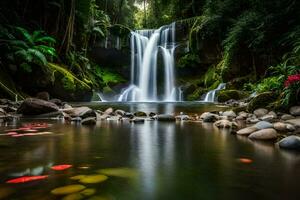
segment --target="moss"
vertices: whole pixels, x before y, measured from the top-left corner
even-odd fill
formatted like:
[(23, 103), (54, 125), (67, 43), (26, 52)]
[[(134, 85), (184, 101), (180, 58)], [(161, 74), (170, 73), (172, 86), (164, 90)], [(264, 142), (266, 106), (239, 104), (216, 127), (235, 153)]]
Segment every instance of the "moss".
[(275, 93), (271, 92), (267, 92), (259, 94), (250, 101), (248, 105), (247, 109), (249, 112), (253, 112), (256, 109), (260, 108), (264, 108), (268, 106), (272, 103), (276, 101), (277, 97), (277, 95)]
[(202, 88), (197, 88), (193, 93), (187, 96), (187, 100), (189, 101), (193, 101), (200, 100), (201, 96), (207, 92), (209, 90)]
[(232, 99), (237, 100), (243, 99), (248, 97), (250, 95), (246, 92), (237, 90), (221, 90), (220, 92), (219, 90), (218, 97), (218, 101), (221, 102), (225, 102)]

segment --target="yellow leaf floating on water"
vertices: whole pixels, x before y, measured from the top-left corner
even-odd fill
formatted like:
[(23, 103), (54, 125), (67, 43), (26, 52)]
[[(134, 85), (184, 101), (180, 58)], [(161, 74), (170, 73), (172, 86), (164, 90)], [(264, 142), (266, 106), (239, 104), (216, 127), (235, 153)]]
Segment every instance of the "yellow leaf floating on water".
[(69, 178), (72, 180), (78, 180), (82, 179), (86, 177), (86, 175), (77, 175)]
[(84, 190), (79, 193), (85, 196), (91, 196), (95, 194), (96, 192), (96, 190), (92, 188), (88, 188)]
[(78, 185), (70, 185), (56, 188), (51, 191), (52, 194), (57, 195), (66, 195), (79, 192), (85, 189), (86, 187), (82, 185), (76, 184)]
[(102, 196), (94, 196), (88, 199), (89, 200), (111, 200), (116, 199), (110, 196), (106, 196), (100, 195)]
[(107, 180), (108, 178), (107, 176), (103, 175), (86, 175), (86, 176), (79, 180), (79, 182), (87, 184), (93, 184), (103, 182)]
[(138, 174), (137, 170), (131, 168), (127, 168), (123, 167), (121, 168), (111, 168), (101, 169), (96, 172), (103, 174), (104, 174), (108, 176), (112, 176), (126, 178), (134, 178), (138, 176)]
[(74, 193), (76, 194), (70, 194), (64, 197), (62, 200), (80, 200), (84, 198), (84, 196), (79, 193)]

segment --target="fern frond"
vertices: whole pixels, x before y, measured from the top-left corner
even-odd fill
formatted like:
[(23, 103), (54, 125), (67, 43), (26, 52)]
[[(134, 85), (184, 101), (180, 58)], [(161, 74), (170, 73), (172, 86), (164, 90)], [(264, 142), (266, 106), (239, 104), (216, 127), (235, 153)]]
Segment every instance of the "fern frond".
[(40, 45), (33, 47), (38, 50), (44, 54), (49, 56), (56, 57), (57, 57), (56, 51), (55, 48), (44, 45)]
[(34, 45), (34, 42), (32, 37), (30, 33), (25, 29), (20, 27), (16, 27), (16, 29), (22, 36), (27, 41), (32, 45)]
[(31, 54), (27, 51), (23, 49), (20, 50), (15, 52), (14, 55), (16, 57), (26, 62), (32, 62), (33, 58)]
[(44, 54), (38, 50), (31, 48), (32, 49), (28, 49), (28, 53), (30, 53), (31, 54), (33, 59), (32, 58), (32, 62), (33, 62), (37, 64), (42, 66), (46, 66), (47, 64), (48, 63), (46, 58)]
[(47, 36), (42, 36), (44, 37), (36, 38), (34, 42), (37, 43), (44, 43), (55, 44), (56, 42), (56, 41), (53, 37)]

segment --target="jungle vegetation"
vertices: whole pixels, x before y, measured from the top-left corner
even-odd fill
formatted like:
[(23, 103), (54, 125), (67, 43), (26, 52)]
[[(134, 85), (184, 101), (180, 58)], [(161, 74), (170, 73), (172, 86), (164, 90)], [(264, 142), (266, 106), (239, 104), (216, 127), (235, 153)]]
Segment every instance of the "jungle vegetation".
[[(177, 66), (179, 71), (183, 71), (184, 77), (179, 77), (190, 83), (194, 87), (189, 100), (198, 99), (201, 92), (214, 87), (221, 82), (230, 82), (233, 89), (243, 89), (252, 92), (259, 92), (272, 91), (280, 96), (282, 106), (295, 103), (299, 94), (300, 81), (291, 81), (294, 75), (299, 74), (300, 67), (300, 2), (296, 0), (170, 0), (44, 0), (37, 1), (31, 0), (1, 0), (0, 5), (0, 89), (3, 96), (13, 98), (17, 95), (21, 98), (43, 90), (49, 91), (53, 95), (63, 99), (65, 91), (73, 92), (76, 100), (76, 93), (95, 90), (111, 90), (112, 86), (126, 82), (126, 78), (121, 74), (128, 65), (120, 67), (109, 67), (95, 59), (91, 53), (93, 49), (101, 44), (108, 44), (107, 38), (118, 38), (121, 51), (128, 52), (128, 35), (131, 30), (143, 28), (156, 28), (175, 21), (184, 34), (181, 38), (182, 45), (188, 44), (188, 51), (177, 52)], [(32, 80), (33, 76), (38, 78)]]

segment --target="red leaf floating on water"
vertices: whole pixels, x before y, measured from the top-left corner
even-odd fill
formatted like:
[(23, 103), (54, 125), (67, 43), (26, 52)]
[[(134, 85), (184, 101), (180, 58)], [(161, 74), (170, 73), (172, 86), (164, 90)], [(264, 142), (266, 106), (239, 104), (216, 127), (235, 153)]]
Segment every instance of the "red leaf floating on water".
[(10, 132), (6, 133), (6, 135), (17, 135), (19, 133), (15, 132)]
[(49, 176), (47, 175), (43, 175), (45, 176), (25, 176), (14, 179), (12, 179), (5, 182), (8, 183), (14, 183), (12, 184), (22, 183), (34, 181), (39, 180), (45, 179)]
[(57, 166), (52, 166), (51, 169), (53, 170), (60, 171), (68, 169), (72, 167), (72, 165), (55, 165)]
[(238, 161), (245, 164), (249, 164), (253, 162), (253, 160), (246, 158), (239, 158)]

